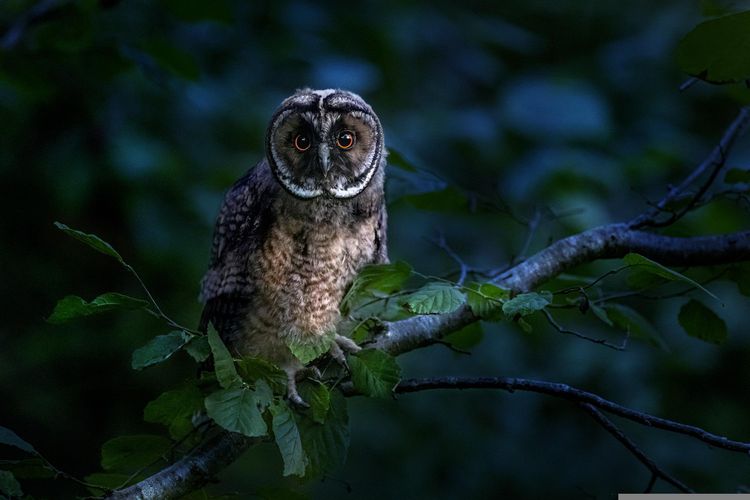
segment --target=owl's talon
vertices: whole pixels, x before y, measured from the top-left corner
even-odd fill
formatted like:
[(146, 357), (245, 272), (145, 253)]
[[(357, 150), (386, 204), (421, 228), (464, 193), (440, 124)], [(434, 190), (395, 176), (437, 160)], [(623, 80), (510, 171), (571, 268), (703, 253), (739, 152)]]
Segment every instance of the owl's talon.
[(309, 404), (305, 402), (299, 394), (297, 389), (296, 378), (306, 369), (285, 369), (287, 376), (287, 399), (296, 406), (302, 408), (309, 408)]
[(347, 337), (337, 334), (334, 339), (336, 344), (340, 349), (347, 353), (356, 353), (362, 350), (362, 348), (356, 344), (353, 340)]
[(300, 397), (295, 388), (293, 392), (290, 389), (288, 392), (287, 397), (292, 404), (297, 407), (305, 409), (311, 406)]
[(317, 380), (322, 379), (322, 374), (320, 370), (317, 366), (309, 366), (301, 370), (297, 378), (311, 378)]
[(334, 360), (341, 365), (348, 371), (349, 367), (343, 350), (338, 342), (332, 343), (330, 348), (329, 353)]

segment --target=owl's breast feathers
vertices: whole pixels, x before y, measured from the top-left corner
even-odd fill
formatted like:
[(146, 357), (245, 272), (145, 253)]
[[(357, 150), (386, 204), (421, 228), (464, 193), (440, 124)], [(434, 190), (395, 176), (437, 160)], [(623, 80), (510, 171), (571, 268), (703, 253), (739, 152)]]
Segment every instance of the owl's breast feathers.
[(297, 200), (276, 186), (266, 163), (262, 162), (229, 191), (217, 221), (210, 268), (202, 283), (201, 298), (206, 304), (203, 321), (211, 321), (227, 343), (241, 354), (256, 354), (279, 360), (285, 357), (284, 339), (295, 336), (321, 335), (334, 329), (339, 319), (339, 303), (359, 270), (368, 263), (386, 261), (385, 218), (382, 190), (382, 180), (353, 200)]

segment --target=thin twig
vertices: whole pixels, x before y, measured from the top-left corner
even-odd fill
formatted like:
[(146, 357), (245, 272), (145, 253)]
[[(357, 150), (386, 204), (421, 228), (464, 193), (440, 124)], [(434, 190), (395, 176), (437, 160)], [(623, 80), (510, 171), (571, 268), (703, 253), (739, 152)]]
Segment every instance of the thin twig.
[(605, 339), (596, 339), (572, 330), (567, 329), (561, 326), (553, 317), (550, 312), (545, 309), (541, 309), (547, 319), (548, 323), (560, 333), (575, 336), (575, 337), (619, 351), (623, 351), (626, 349), (628, 337), (625, 337), (620, 345), (613, 344)]
[[(172, 443), (166, 453), (158, 457), (148, 464), (143, 466), (134, 472), (122, 483), (113, 490), (118, 490), (124, 488), (131, 483), (134, 479), (147, 470), (162, 461), (169, 465), (170, 460), (165, 455), (174, 453), (177, 449), (180, 446), (193, 436), (202, 430), (203, 427), (209, 424), (213, 424), (211, 420), (205, 420), (192, 429), (184, 436), (178, 440)], [(110, 489), (101, 487), (99, 488), (105, 491), (113, 491)], [(201, 444), (200, 443), (194, 446), (188, 453), (196, 448)]]
[(606, 412), (628, 419), (639, 424), (689, 436), (715, 447), (745, 454), (750, 453), (750, 442), (740, 442), (716, 435), (698, 427), (681, 423), (652, 415), (617, 404), (596, 394), (572, 387), (566, 384), (511, 377), (445, 377), (402, 380), (395, 389), (395, 393), (412, 393), (426, 390), (445, 389), (499, 389), (511, 392), (518, 391), (534, 392), (564, 399), (577, 403), (586, 403)]
[(700, 80), (696, 77), (691, 77), (687, 79), (679, 86), (679, 92), (683, 92), (687, 90)]
[(136, 279), (145, 293), (155, 310), (154, 312), (165, 321), (170, 327), (186, 331), (187, 332), (198, 335), (202, 335), (202, 333), (198, 331), (179, 324), (166, 315), (160, 307), (143, 280), (134, 268), (130, 265), (126, 263), (123, 263), (126, 268)]
[[(671, 187), (668, 192), (656, 205), (652, 210), (642, 214), (630, 221), (629, 228), (635, 229), (647, 226), (654, 227), (663, 227), (674, 223), (691, 210), (712, 184), (725, 165), (728, 155), (736, 139), (745, 129), (750, 119), (750, 108), (742, 107), (737, 116), (725, 131), (719, 143), (711, 152), (708, 157), (695, 168), (679, 185)], [(711, 170), (707, 180), (702, 184), (685, 207), (664, 220), (658, 221), (657, 217), (663, 212), (670, 203), (677, 199), (686, 191), (688, 187), (700, 178), (709, 168)]]
[(56, 11), (60, 11), (70, 1), (56, 0), (41, 0), (33, 6), (16, 20), (0, 38), (0, 49), (7, 50), (11, 50), (20, 42), (28, 28), (41, 21), (46, 18), (53, 17)]
[(604, 429), (612, 435), (642, 463), (652, 472), (652, 478), (647, 489), (650, 490), (653, 486), (653, 478), (661, 478), (674, 486), (679, 490), (685, 493), (693, 493), (693, 490), (661, 468), (651, 459), (631, 440), (610, 420), (597, 409), (590, 404), (586, 403), (578, 405), (589, 413)]
[[(643, 293), (653, 287), (642, 288), (638, 290), (610, 294), (591, 301), (595, 304), (598, 304), (614, 300), (631, 297), (636, 297), (648, 300), (662, 300), (683, 297), (693, 291), (698, 290), (694, 285), (679, 291), (660, 295), (646, 295)], [(713, 276), (698, 283), (702, 286), (707, 285), (719, 279), (727, 273), (729, 269), (725, 268)], [(656, 286), (671, 284), (673, 282), (664, 282)]]
[(577, 286), (569, 287), (552, 292), (554, 296), (555, 295), (562, 294), (566, 294), (582, 290), (586, 290), (596, 285), (606, 278), (617, 274), (622, 271), (632, 266), (626, 265), (613, 270), (610, 270), (598, 277), (594, 280), (586, 285), (582, 286)]
[(450, 246), (445, 239), (445, 235), (441, 233), (437, 237), (430, 240), (433, 243), (446, 253), (447, 255), (459, 265), (459, 276), (455, 283), (459, 286), (462, 286), (466, 278), (470, 268), (466, 263)]
[(516, 259), (520, 260), (524, 260), (526, 258), (528, 251), (535, 236), (541, 220), (541, 213), (539, 209), (535, 207), (534, 214), (528, 224), (528, 229), (525, 240), (517, 255)]

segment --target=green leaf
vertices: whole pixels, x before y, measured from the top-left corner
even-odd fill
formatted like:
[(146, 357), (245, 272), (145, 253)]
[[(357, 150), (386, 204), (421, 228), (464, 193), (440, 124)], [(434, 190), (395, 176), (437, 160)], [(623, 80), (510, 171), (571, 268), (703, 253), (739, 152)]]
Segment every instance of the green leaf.
[(274, 397), (273, 392), (268, 384), (263, 380), (258, 380), (255, 384), (254, 392), (254, 396), (259, 407), (262, 413), (273, 401)]
[(373, 349), (365, 349), (348, 358), (355, 388), (363, 394), (370, 397), (390, 398), (395, 387), (400, 380), (400, 369), (394, 358), (381, 350)]
[(203, 410), (203, 395), (199, 389), (192, 385), (187, 385), (181, 388), (165, 392), (147, 404), (144, 410), (144, 421), (163, 424), (168, 427), (170, 435), (176, 439), (180, 439), (189, 433), (193, 428), (192, 418), (194, 414)]
[(328, 352), (335, 337), (335, 332), (331, 331), (321, 335), (309, 335), (302, 337), (294, 337), (286, 340), (287, 345), (295, 357), (304, 365), (305, 365), (324, 354)]
[(151, 435), (130, 435), (116, 437), (104, 443), (101, 452), (101, 466), (106, 471), (122, 472), (127, 473), (136, 471), (160, 460), (164, 459), (171, 446), (171, 441), (163, 436)]
[(670, 280), (639, 267), (632, 267), (627, 270), (626, 283), (629, 288), (633, 290), (643, 290), (653, 288), (667, 283)]
[(461, 329), (445, 336), (444, 340), (456, 349), (467, 350), (477, 345), (482, 341), (484, 334), (483, 330), (479, 322), (474, 322)]
[(214, 359), (214, 368), (218, 381), (223, 388), (229, 388), (237, 384), (240, 380), (233, 359), (228, 350), (219, 336), (214, 330), (208, 332), (208, 340)]
[[(371, 339), (377, 330), (382, 324), (376, 317), (367, 317), (363, 319), (353, 318), (342, 321), (343, 331), (349, 332), (344, 335), (351, 339), (358, 345), (363, 343)], [(399, 305), (399, 310), (403, 310), (402, 309)]]
[(610, 319), (607, 314), (606, 310), (602, 307), (596, 304), (590, 303), (589, 308), (596, 317), (609, 326), (614, 326), (613, 322)]
[(61, 230), (70, 236), (86, 244), (90, 247), (99, 252), (112, 257), (122, 264), (128, 266), (118, 252), (108, 243), (99, 238), (98, 236), (73, 229), (64, 224), (59, 222), (55, 222), (54, 225)]
[(341, 309), (344, 313), (351, 309), (352, 302), (356, 299), (364, 295), (369, 296), (384, 297), (393, 293), (401, 288), (411, 275), (412, 269), (410, 265), (402, 261), (398, 261), (394, 263), (370, 265), (364, 267), (358, 274), (342, 301)]
[(331, 396), (331, 402), (328, 416), (324, 424), (317, 423), (307, 416), (295, 412), (295, 414), (304, 450), (308, 458), (308, 465), (306, 473), (307, 478), (319, 477), (324, 474), (332, 472), (343, 465), (346, 459), (350, 436), (348, 424), (348, 417), (345, 397), (338, 391), (332, 391)]
[(192, 358), (199, 363), (206, 361), (211, 354), (211, 349), (208, 341), (208, 337), (203, 335), (192, 337), (190, 341), (186, 344), (185, 349)]
[(609, 319), (615, 327), (629, 333), (634, 338), (644, 340), (655, 346), (666, 351), (670, 350), (661, 336), (654, 328), (648, 320), (634, 310), (621, 304), (610, 303), (602, 306), (605, 310)]
[(270, 409), (272, 417), (272, 425), (274, 438), (281, 454), (284, 465), (283, 476), (295, 475), (303, 477), (308, 463), (307, 457), (303, 448), (299, 430), (293, 413), (285, 401), (281, 400), (270, 405)]
[(317, 381), (306, 381), (298, 386), (301, 398), (311, 406), (309, 410), (312, 420), (318, 423), (324, 423), (330, 407), (330, 391), (326, 385)]
[(526, 321), (523, 317), (519, 317), (517, 321), (518, 326), (526, 333), (528, 334), (533, 332), (533, 328), (531, 324)]
[(263, 380), (268, 384), (274, 393), (279, 394), (286, 394), (287, 376), (282, 369), (264, 359), (256, 357), (245, 357), (235, 363), (237, 370), (242, 379), (249, 383), (254, 385), (259, 380)]
[(29, 453), (36, 455), (38, 455), (38, 453), (33, 446), (21, 438), (13, 431), (5, 427), (0, 426), (0, 444), (8, 445), (13, 446)]
[(138, 370), (163, 362), (184, 346), (190, 339), (190, 335), (185, 332), (180, 330), (176, 330), (164, 335), (157, 336), (142, 347), (134, 351), (132, 355), (131, 365), (133, 369)]
[(683, 275), (637, 253), (628, 253), (623, 259), (624, 263), (631, 266), (637, 266), (641, 269), (671, 281), (681, 281), (700, 289), (713, 298), (719, 300), (717, 296), (712, 293), (695, 281)]
[(489, 283), (478, 283), (472, 282), (465, 287), (467, 302), (474, 315), (486, 320), (499, 320), (501, 317), (500, 313), (502, 309), (503, 302), (510, 298), (510, 292), (506, 290)]
[(19, 497), (23, 495), (23, 493), (20, 485), (12, 473), (4, 470), (0, 470), (0, 493), (7, 495), (10, 497)]
[(431, 282), (406, 297), (404, 304), (407, 309), (417, 314), (437, 314), (453, 312), (463, 305), (467, 300), (465, 295), (460, 290), (450, 283), (438, 282)]
[(262, 415), (262, 410), (260, 398), (254, 391), (246, 387), (240, 387), (229, 389), (223, 389), (213, 393), (205, 398), (205, 406), (209, 417), (222, 427), (230, 431), (240, 433), (250, 437), (259, 437), (267, 434), (267, 427)]
[(148, 54), (162, 67), (168, 70), (177, 76), (189, 80), (197, 80), (200, 75), (200, 70), (195, 60), (191, 54), (162, 39), (157, 39), (148, 41), (143, 47), (144, 51)]
[(504, 303), (502, 309), (506, 316), (510, 318), (514, 318), (518, 315), (522, 316), (526, 316), (543, 309), (552, 302), (552, 294), (547, 291), (540, 293), (535, 292), (520, 294)]
[(746, 183), (750, 183), (750, 170), (736, 168), (732, 168), (727, 171), (725, 175), (724, 182), (729, 184)]
[(73, 319), (119, 310), (130, 310), (145, 309), (149, 307), (149, 302), (144, 300), (117, 293), (112, 292), (103, 294), (88, 302), (80, 297), (72, 295), (65, 297), (58, 302), (49, 318), (47, 318), (47, 322), (55, 324), (59, 324), (64, 323)]
[(677, 47), (677, 62), (684, 72), (712, 83), (722, 83), (735, 82), (750, 79), (750, 60), (747, 56), (750, 51), (750, 10), (706, 21), (698, 25), (681, 39)]
[(697, 300), (691, 299), (681, 307), (678, 316), (678, 321), (687, 334), (701, 340), (719, 345), (723, 344), (727, 340), (728, 336), (727, 328), (725, 322), (713, 311)]

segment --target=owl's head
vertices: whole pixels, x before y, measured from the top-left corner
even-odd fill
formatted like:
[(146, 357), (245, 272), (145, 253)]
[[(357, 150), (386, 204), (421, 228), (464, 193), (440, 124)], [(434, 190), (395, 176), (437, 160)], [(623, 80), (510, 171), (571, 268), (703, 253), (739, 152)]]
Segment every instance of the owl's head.
[(356, 196), (366, 188), (379, 168), (384, 156), (384, 144), (382, 127), (371, 107), (359, 96), (348, 91), (331, 89), (323, 90), (302, 89), (283, 101), (272, 117), (266, 135), (266, 154), (271, 170), (277, 179), (287, 191), (298, 198), (309, 199), (323, 196), (344, 199)]

